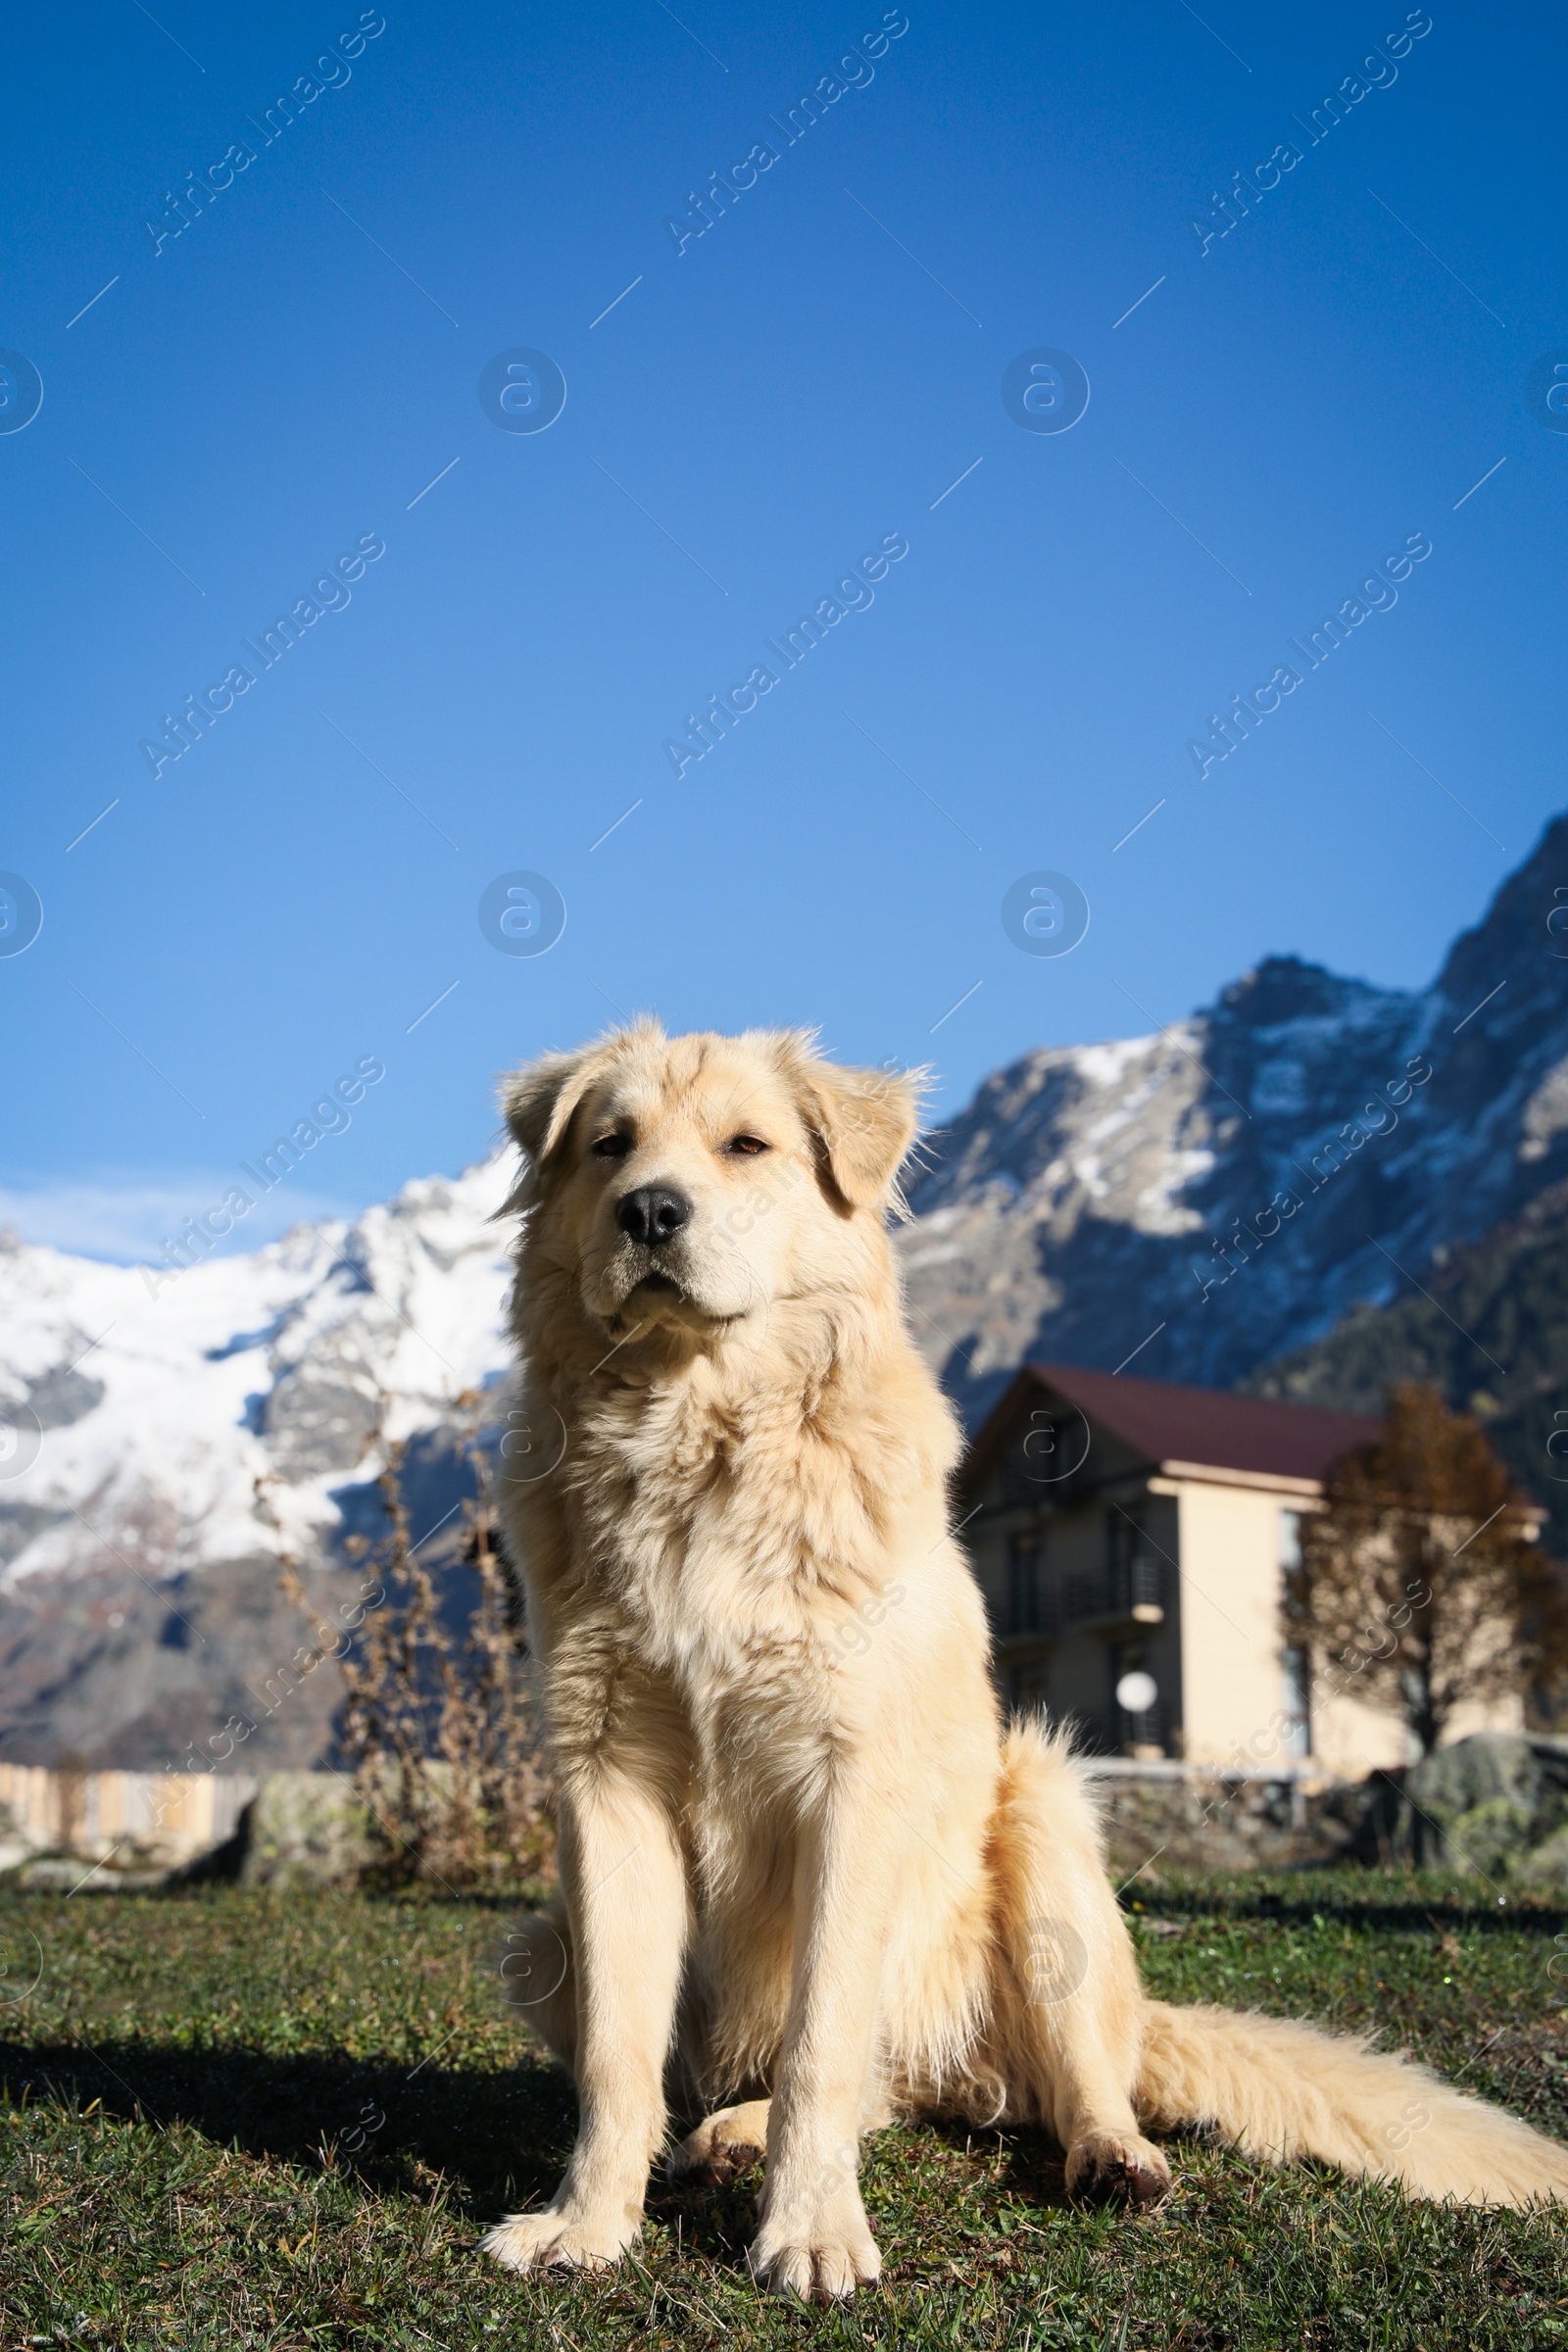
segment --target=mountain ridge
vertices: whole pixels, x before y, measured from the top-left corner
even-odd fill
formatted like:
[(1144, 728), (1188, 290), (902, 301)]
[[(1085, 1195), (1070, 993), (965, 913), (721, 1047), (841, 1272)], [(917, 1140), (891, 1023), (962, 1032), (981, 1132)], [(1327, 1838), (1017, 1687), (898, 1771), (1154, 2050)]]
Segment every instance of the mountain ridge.
[[(926, 1139), (930, 1164), (908, 1188), (915, 1221), (903, 1243), (910, 1299), (954, 1392), (973, 1420), (1025, 1351), (1109, 1370), (1137, 1353), (1143, 1374), (1230, 1387), (1254, 1366), (1327, 1331), (1357, 1299), (1385, 1303), (1439, 1245), (1477, 1237), (1568, 1171), (1568, 962), (1549, 924), (1568, 880), (1568, 817), (1557, 817), (1424, 990), (1389, 990), (1288, 956), (1266, 958), (1190, 1019), (1110, 1047), (1036, 1049), (984, 1081), (964, 1113)], [(1272, 1233), (1257, 1231), (1272, 1202), (1295, 1194), (1298, 1203)], [(1337, 1140), (1329, 1174), (1313, 1163)]]
[[(1033, 1050), (988, 1077), (959, 1115), (929, 1134), (908, 1189), (913, 1220), (895, 1234), (914, 1335), (972, 1426), (1025, 1355), (1230, 1388), (1272, 1365), (1283, 1395), (1367, 1381), (1333, 1332), (1416, 1297), (1436, 1251), (1467, 1249), (1568, 1181), (1568, 942), (1551, 927), (1568, 892), (1568, 816), (1555, 818), (1424, 990), (1389, 990), (1291, 956), (1266, 957), (1190, 1017), (1135, 1039)], [(0, 1247), (0, 1404), (24, 1442), (0, 1468), (0, 1668), (8, 1697), (0, 1757), (44, 1762), (67, 1750), (123, 1764), (160, 1764), (201, 1739), (291, 1646), (277, 1592), (277, 1544), (285, 1540), (323, 1576), (343, 1560), (343, 1532), (374, 1525), (386, 1444), (407, 1441), (421, 1483), (415, 1534), (435, 1544), (458, 1495), (452, 1433), (464, 1399), (494, 1386), (505, 1367), (506, 1235), (494, 1220), (516, 1169), (509, 1145), (455, 1178), (418, 1178), (358, 1218), (302, 1225), (253, 1252), (207, 1259), (172, 1279), (16, 1242)], [(248, 1753), (296, 1763), (319, 1754), (331, 1707), (319, 1691)], [(257, 1508), (261, 1479), (283, 1532)]]

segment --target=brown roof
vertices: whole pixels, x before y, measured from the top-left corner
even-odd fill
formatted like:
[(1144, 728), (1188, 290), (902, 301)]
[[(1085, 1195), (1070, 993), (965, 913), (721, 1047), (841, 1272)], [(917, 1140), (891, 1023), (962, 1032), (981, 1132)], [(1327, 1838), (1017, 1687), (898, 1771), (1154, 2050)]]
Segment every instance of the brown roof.
[(1026, 1363), (975, 1437), (971, 1467), (994, 1452), (1023, 1396), (1041, 1388), (1052, 1390), (1155, 1463), (1177, 1462), (1251, 1474), (1320, 1481), (1333, 1460), (1348, 1449), (1378, 1439), (1383, 1424), (1376, 1418), (1059, 1365)]

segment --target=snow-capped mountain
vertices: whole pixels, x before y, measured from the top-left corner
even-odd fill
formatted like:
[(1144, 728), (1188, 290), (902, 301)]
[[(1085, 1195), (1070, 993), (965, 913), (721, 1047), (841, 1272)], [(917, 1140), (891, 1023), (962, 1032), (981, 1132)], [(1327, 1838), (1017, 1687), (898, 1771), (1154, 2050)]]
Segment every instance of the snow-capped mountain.
[[(504, 1230), (492, 1221), (516, 1168), (509, 1151), (454, 1179), (421, 1179), (356, 1221), (305, 1225), (255, 1252), (193, 1263), (183, 1271), (107, 1265), (10, 1241), (1, 1255), (0, 1410), (9, 1428), (9, 1458), (0, 1457), (0, 1756), (37, 1762), (64, 1751), (141, 1768), (177, 1760), (237, 1710), (258, 1722), (243, 1761), (310, 1761), (320, 1749), (335, 1693), (329, 1673), (261, 1721), (257, 1694), (307, 1636), (279, 1592), (276, 1523), (303, 1559), (324, 1561), (342, 1522), (379, 1517), (363, 1499), (383, 1463), (379, 1445), (448, 1428), (459, 1399), (494, 1381), (506, 1363), (501, 1319), (509, 1270)], [(269, 1512), (258, 1510), (257, 1480), (268, 1481)]]
[[(986, 1081), (965, 1113), (928, 1140), (900, 1247), (916, 1337), (972, 1417), (1024, 1354), (1224, 1386), (1327, 1331), (1353, 1302), (1398, 1298), (1441, 1247), (1481, 1236), (1568, 1173), (1568, 820), (1558, 818), (1425, 992), (1385, 991), (1290, 958), (1269, 958), (1194, 1017), (1147, 1038), (1035, 1052)], [(13, 1243), (0, 1250), (0, 1757), (153, 1766), (181, 1757), (237, 1710), (256, 1719), (255, 1693), (300, 1642), (299, 1619), (278, 1594), (277, 1538), (256, 1502), (261, 1478), (294, 1546), (328, 1566), (336, 1532), (376, 1519), (377, 1431), (410, 1441), (417, 1538), (454, 1504), (450, 1435), (455, 1403), (504, 1370), (505, 1229), (492, 1221), (515, 1170), (511, 1148), (458, 1178), (416, 1181), (356, 1221), (310, 1224), (254, 1252), (155, 1274)], [(311, 1760), (322, 1750), (335, 1692), (326, 1671), (258, 1724), (237, 1763)]]
[(1479, 1236), (1568, 1172), (1568, 817), (1557, 818), (1424, 992), (1385, 991), (1291, 958), (1270, 958), (1223, 991), (1215, 1005), (1152, 1037), (1093, 1048), (1041, 1049), (988, 1079), (961, 1117), (927, 1140), (928, 1168), (909, 1190), (915, 1221), (903, 1240), (907, 1288), (918, 1333), (970, 1414), (983, 1408), (1023, 1354), (1115, 1370), (1136, 1350), (1139, 1374), (1228, 1387), (1260, 1362), (1326, 1332), (1353, 1301), (1383, 1302), (1407, 1292), (1438, 1246)]

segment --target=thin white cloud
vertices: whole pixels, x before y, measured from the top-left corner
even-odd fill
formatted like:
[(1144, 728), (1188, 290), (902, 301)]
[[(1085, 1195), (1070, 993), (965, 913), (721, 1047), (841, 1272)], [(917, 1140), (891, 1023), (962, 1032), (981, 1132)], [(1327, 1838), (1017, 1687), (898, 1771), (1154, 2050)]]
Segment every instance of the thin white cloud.
[[(0, 1232), (9, 1226), (24, 1243), (49, 1246), (71, 1254), (127, 1264), (158, 1259), (166, 1238), (176, 1238), (186, 1217), (200, 1216), (243, 1181), (236, 1170), (197, 1169), (150, 1180), (143, 1172), (117, 1179), (112, 1172), (77, 1180), (22, 1179), (0, 1184)], [(229, 1254), (254, 1250), (298, 1224), (332, 1217), (353, 1218), (359, 1206), (284, 1181), (260, 1199), (208, 1254)]]

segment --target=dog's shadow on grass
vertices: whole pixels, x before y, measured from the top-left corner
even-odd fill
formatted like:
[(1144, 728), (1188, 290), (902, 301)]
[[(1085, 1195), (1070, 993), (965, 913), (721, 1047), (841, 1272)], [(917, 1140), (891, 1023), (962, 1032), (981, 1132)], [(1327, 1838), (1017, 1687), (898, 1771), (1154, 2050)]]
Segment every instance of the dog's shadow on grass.
[(1349, 1901), (1337, 1892), (1315, 1890), (1310, 1870), (1299, 1874), (1300, 1893), (1287, 1896), (1271, 1888), (1252, 1893), (1244, 1887), (1226, 1888), (1218, 1897), (1210, 1886), (1186, 1887), (1177, 1883), (1148, 1891), (1148, 1908), (1167, 1916), (1221, 1926), (1258, 1920), (1274, 1926), (1301, 1928), (1325, 1925), (1367, 1933), (1392, 1934), (1451, 1930), (1509, 1936), (1532, 1933), (1549, 1940), (1568, 1924), (1568, 1907), (1547, 1890), (1526, 1888), (1505, 1904), (1460, 1900), (1451, 1890), (1404, 1893), (1396, 1879), (1392, 1890), (1383, 1890), (1369, 1874), (1368, 1888)]
[(443, 2176), (475, 2223), (548, 2201), (564, 2168), (575, 2130), (575, 2099), (569, 2080), (542, 2059), (489, 2072), (443, 2069), (427, 2062), (410, 2069), (329, 2053), (272, 2054), (242, 2049), (183, 2049), (138, 2041), (100, 2043), (0, 2041), (0, 2089), (12, 2102), (86, 2108), (95, 2098), (112, 2117), (163, 2126), (187, 2125), (219, 2147), (234, 2146), (249, 2155), (319, 2170), (329, 2158), (372, 2195), (416, 2191)]
[[(328, 2053), (273, 2054), (242, 2049), (186, 2049), (139, 2041), (24, 2043), (0, 2041), (0, 2088), (11, 2101), (80, 2111), (96, 2099), (108, 2115), (164, 2129), (183, 2124), (213, 2143), (256, 2158), (319, 2170), (329, 2159), (369, 2197), (427, 2193), (437, 2178), (449, 2183), (458, 2208), (474, 2227), (548, 2202), (564, 2169), (575, 2132), (575, 2095), (567, 2076), (541, 2057), (492, 2072), (442, 2068), (427, 2061), (412, 2069)], [(694, 2252), (725, 2264), (737, 2261), (755, 2231), (760, 2164), (722, 2184), (670, 2183), (657, 2168), (649, 2185), (648, 2215)], [(997, 2185), (1038, 2209), (1067, 2206), (1061, 2151), (1046, 2132), (1024, 2130), (979, 2135), (957, 2123), (922, 2127), (949, 2153), (1004, 2158)], [(897, 2130), (865, 2143), (868, 2168), (894, 2156)], [(916, 2144), (906, 2152), (917, 2166), (922, 2154)]]

